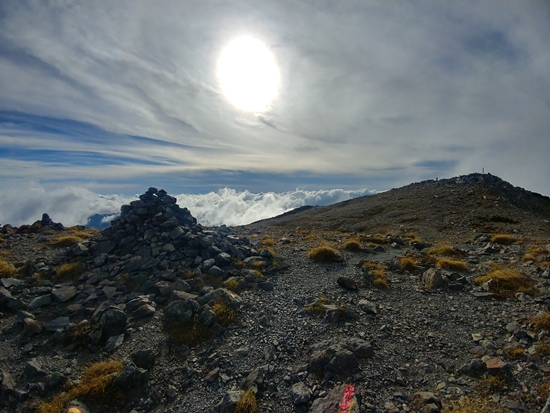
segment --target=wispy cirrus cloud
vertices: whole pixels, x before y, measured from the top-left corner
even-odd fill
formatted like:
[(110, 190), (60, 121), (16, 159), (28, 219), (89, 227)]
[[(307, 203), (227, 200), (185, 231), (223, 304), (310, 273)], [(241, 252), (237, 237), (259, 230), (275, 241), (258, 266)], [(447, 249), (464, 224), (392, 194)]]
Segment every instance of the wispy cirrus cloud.
[[(545, 3), (489, 2), (410, 2), (406, 4), (371, 2), (343, 2), (323, 4), (316, 2), (256, 2), (242, 1), (217, 2), (123, 1), (103, 4), (81, 1), (67, 3), (18, 1), (0, 4), (0, 153), (2, 178), (14, 181), (33, 180), (52, 186), (77, 179), (105, 185), (105, 191), (118, 180), (121, 186), (155, 179), (163, 185), (169, 185), (175, 175), (219, 174), (221, 183), (228, 172), (282, 176), (293, 175), (286, 190), (305, 184), (312, 173), (326, 180), (339, 178), (338, 188), (347, 185), (351, 175), (357, 187), (397, 186), (421, 179), (462, 174), (485, 169), (518, 185), (547, 194), (550, 117), (550, 48), (549, 7)], [(215, 72), (217, 58), (229, 39), (250, 34), (262, 40), (274, 54), (281, 72), (281, 90), (269, 111), (261, 114), (238, 112), (222, 95)]]

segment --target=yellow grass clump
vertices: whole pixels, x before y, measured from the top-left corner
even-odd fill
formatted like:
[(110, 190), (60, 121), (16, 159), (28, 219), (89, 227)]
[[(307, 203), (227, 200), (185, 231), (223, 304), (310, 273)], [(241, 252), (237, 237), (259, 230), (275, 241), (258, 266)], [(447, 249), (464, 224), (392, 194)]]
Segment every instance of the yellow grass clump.
[(502, 296), (509, 296), (519, 292), (522, 292), (533, 295), (538, 291), (533, 286), (537, 283), (527, 279), (518, 272), (493, 264), (493, 270), (485, 276), (476, 277), (474, 281), (480, 286), (488, 281), (492, 280), (492, 285), (489, 291)]
[(463, 396), (458, 400), (451, 401), (451, 408), (444, 408), (440, 413), (501, 413), (498, 406), (495, 406), (495, 403), (490, 401), (485, 397), (480, 397), (476, 398)]
[[(42, 402), (36, 408), (36, 413), (62, 413), (69, 402), (77, 398), (97, 398), (106, 402), (112, 400), (117, 391), (114, 385), (116, 374), (121, 372), (123, 368), (123, 363), (115, 361), (106, 361), (93, 364), (88, 368), (80, 382), (72, 387), (64, 393), (55, 396), (48, 402)], [(123, 397), (119, 394), (118, 397)]]
[(496, 234), (491, 238), (491, 242), (494, 243), (502, 245), (510, 245), (517, 242), (521, 241), (521, 240), (509, 235), (505, 234)]
[(235, 409), (235, 413), (256, 413), (260, 410), (257, 402), (256, 397), (252, 389), (246, 390), (237, 403)]
[(82, 275), (85, 271), (82, 265), (78, 263), (66, 263), (57, 268), (56, 277), (64, 279), (76, 279)]
[(400, 269), (403, 271), (407, 271), (411, 272), (415, 271), (417, 267), (416, 262), (413, 258), (409, 257), (400, 257), (399, 259), (400, 265)]
[(550, 313), (545, 313), (543, 314), (532, 319), (531, 318), (530, 325), (537, 331), (541, 331), (543, 330), (550, 331)]
[(548, 343), (541, 341), (541, 342), (536, 343), (534, 356), (538, 358), (542, 358), (550, 356), (550, 346)]
[(84, 241), (84, 238), (72, 235), (68, 235), (64, 236), (61, 236), (53, 239), (49, 244), (52, 248), (60, 248), (69, 247)]
[(4, 260), (0, 259), (0, 278), (9, 278), (14, 276), (17, 272), (16, 268), (12, 265)]
[(239, 283), (236, 278), (231, 278), (226, 281), (223, 284), (225, 288), (229, 290), (234, 292), (238, 292), (240, 288)]
[(212, 310), (216, 315), (216, 322), (222, 326), (227, 326), (235, 322), (237, 318), (237, 312), (233, 309), (229, 303), (220, 300), (215, 302), (212, 306)]
[(468, 267), (466, 263), (461, 261), (448, 259), (438, 259), (437, 262), (436, 267), (448, 270), (461, 271), (468, 271)]
[(373, 282), (373, 286), (379, 288), (388, 288), (389, 286), (387, 277), (383, 268), (378, 268), (373, 271), (373, 273), (375, 277)]
[(339, 252), (333, 248), (329, 246), (324, 245), (310, 250), (308, 254), (308, 258), (314, 261), (328, 263), (341, 261), (341, 257)]
[(441, 245), (443, 246), (434, 247), (430, 248), (427, 252), (428, 254), (433, 255), (437, 255), (449, 257), (455, 257), (459, 258), (467, 256), (467, 254), (463, 251), (454, 247), (447, 245)]
[(353, 239), (351, 240), (347, 240), (342, 246), (343, 249), (348, 251), (357, 252), (362, 251), (362, 248), (360, 242), (357, 240)]

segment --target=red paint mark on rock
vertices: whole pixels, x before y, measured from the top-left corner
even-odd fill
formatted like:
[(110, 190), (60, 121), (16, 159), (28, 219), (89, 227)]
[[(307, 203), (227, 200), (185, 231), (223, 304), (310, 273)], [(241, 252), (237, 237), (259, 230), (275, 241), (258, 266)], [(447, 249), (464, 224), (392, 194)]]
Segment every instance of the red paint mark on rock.
[(353, 403), (355, 388), (353, 385), (346, 385), (345, 389), (344, 390), (342, 400), (339, 406), (339, 413), (350, 413), (353, 407), (354, 401)]

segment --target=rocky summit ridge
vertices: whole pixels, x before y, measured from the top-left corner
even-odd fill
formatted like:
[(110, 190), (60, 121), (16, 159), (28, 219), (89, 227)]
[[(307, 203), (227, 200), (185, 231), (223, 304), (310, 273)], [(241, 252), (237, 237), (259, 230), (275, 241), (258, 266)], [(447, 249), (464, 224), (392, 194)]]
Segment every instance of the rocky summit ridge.
[(472, 174), (464, 177), (420, 183), (328, 207), (312, 207), (243, 227), (204, 227), (165, 190), (150, 189), (122, 209), (109, 228), (97, 231), (82, 227), (65, 228), (44, 215), (40, 221), (16, 228), (6, 224), (0, 228), (0, 265), (0, 412), (15, 412), (291, 412), (549, 412), (550, 380), (550, 237), (548, 230), (548, 198), (517, 188), (491, 175)]

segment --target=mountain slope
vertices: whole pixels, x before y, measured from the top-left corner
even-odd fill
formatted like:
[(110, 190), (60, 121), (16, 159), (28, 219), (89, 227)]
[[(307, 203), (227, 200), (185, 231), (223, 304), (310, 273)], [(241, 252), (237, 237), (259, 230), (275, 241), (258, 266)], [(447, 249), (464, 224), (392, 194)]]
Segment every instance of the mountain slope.
[(471, 174), (437, 181), (424, 181), (378, 194), (361, 197), (324, 207), (302, 208), (270, 219), (259, 221), (248, 226), (253, 229), (276, 227), (292, 227), (311, 228), (349, 232), (384, 232), (401, 233), (414, 232), (421, 237), (436, 238), (443, 234), (454, 234), (458, 232), (466, 238), (480, 232), (505, 232), (518, 231), (525, 235), (542, 236), (550, 231), (550, 198), (512, 185), (495, 176), (488, 174)]

